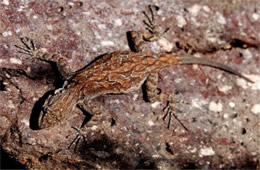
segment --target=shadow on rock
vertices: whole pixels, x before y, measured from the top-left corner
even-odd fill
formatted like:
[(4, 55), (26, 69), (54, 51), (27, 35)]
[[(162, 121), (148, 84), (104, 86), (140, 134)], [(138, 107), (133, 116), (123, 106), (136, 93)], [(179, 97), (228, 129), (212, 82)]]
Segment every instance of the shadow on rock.
[(47, 92), (35, 103), (35, 104), (32, 110), (31, 116), (30, 119), (30, 128), (33, 130), (38, 130), (40, 129), (39, 126), (38, 122), (40, 114), (41, 110), (42, 111), (44, 103), (48, 98), (51, 94), (52, 96), (54, 92), (54, 90), (52, 90)]

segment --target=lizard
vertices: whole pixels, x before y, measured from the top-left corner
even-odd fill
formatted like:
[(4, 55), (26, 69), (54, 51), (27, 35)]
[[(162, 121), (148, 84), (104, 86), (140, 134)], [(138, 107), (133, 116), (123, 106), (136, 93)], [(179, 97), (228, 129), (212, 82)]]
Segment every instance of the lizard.
[[(57, 64), (58, 70), (63, 80), (63, 86), (55, 90), (53, 94), (48, 96), (44, 103), (40, 112), (38, 124), (40, 129), (50, 128), (61, 123), (69, 117), (73, 109), (77, 106), (83, 111), (89, 112), (92, 116), (90, 120), (86, 123), (84, 128), (89, 128), (98, 123), (102, 115), (102, 106), (92, 100), (101, 95), (110, 94), (126, 94), (139, 89), (145, 83), (147, 96), (150, 102), (159, 101), (168, 101), (166, 108), (166, 112), (169, 116), (168, 127), (170, 122), (170, 117), (175, 110), (176, 100), (173, 95), (168, 95), (159, 92), (157, 88), (158, 78), (158, 73), (163, 69), (177, 65), (183, 65), (198, 64), (216, 68), (230, 73), (240, 77), (252, 83), (252, 81), (237, 71), (225, 65), (211, 60), (200, 58), (196, 58), (192, 56), (179, 56), (173, 53), (164, 53), (156, 54), (146, 49), (145, 43), (149, 42), (156, 41), (161, 34), (155, 25), (154, 20), (153, 9), (158, 10), (158, 7), (150, 5), (149, 9), (151, 13), (151, 18), (144, 12), (146, 19), (144, 23), (147, 27), (145, 32), (131, 31), (129, 34), (132, 40), (135, 44), (133, 51), (117, 51), (105, 54), (93, 62), (73, 73), (69, 73), (67, 70), (68, 65), (65, 57), (60, 54), (54, 53), (43, 52), (36, 47), (32, 39), (26, 37), (20, 38), (24, 47), (15, 45), (20, 51), (19, 52), (40, 60), (47, 62), (53, 62)], [(75, 129), (80, 133), (80, 129), (73, 127)]]

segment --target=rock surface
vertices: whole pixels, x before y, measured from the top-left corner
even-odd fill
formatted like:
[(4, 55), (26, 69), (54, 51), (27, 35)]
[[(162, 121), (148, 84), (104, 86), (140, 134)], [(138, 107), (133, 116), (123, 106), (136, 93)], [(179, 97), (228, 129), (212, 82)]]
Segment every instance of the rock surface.
[[(238, 70), (253, 80), (254, 85), (231, 75), (215, 69), (199, 66), (178, 66), (160, 71), (160, 88), (168, 93), (176, 93), (176, 98), (184, 102), (178, 103), (177, 117), (188, 127), (189, 131), (185, 131), (176, 120), (172, 119), (171, 128), (167, 130), (167, 120), (162, 120), (165, 103), (148, 103), (144, 101), (141, 90), (125, 95), (108, 95), (99, 97), (96, 102), (102, 102), (105, 109), (102, 123), (90, 129), (87, 138), (86, 144), (81, 143), (76, 153), (67, 147), (74, 138), (71, 134), (76, 133), (70, 126), (80, 126), (85, 116), (78, 110), (74, 111), (69, 119), (65, 121), (60, 125), (45, 130), (34, 130), (35, 121), (32, 113), (36, 103), (48, 91), (54, 88), (55, 74), (49, 65), (43, 62), (32, 59), (18, 53), (13, 45), (20, 44), (19, 38), (25, 36), (33, 38), (39, 48), (44, 48), (51, 52), (59, 52), (68, 58), (73, 71), (82, 67), (99, 55), (118, 50), (129, 50), (125, 32), (132, 30), (144, 30), (142, 11), (146, 11), (151, 1), (120, 1), (113, 0), (105, 1), (67, 1), (63, 0), (51, 1), (29, 1), (3, 0), (0, 4), (0, 127), (0, 143), (4, 151), (28, 168), (70, 168), (74, 169), (97, 168), (148, 168), (152, 169), (187, 168), (259, 168), (260, 144), (259, 130), (260, 81), (260, 58), (259, 54), (260, 42), (259, 32), (260, 20), (260, 3), (256, 1), (199, 2), (193, 1), (152, 1), (156, 5), (160, 7), (157, 22), (163, 29), (170, 28), (159, 43), (166, 51), (170, 49), (181, 55), (190, 53), (197, 57), (209, 58), (228, 65)], [(150, 46), (156, 51), (154, 44)]]

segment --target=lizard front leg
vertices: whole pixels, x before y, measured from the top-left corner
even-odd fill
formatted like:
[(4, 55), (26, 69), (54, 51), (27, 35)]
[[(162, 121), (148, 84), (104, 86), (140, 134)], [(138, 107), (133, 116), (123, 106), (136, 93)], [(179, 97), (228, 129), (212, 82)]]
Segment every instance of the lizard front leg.
[(71, 74), (70, 68), (66, 58), (64, 57), (60, 54), (56, 53), (52, 53), (44, 52), (39, 49), (37, 49), (32, 39), (30, 39), (27, 37), (23, 37), (22, 39), (21, 37), (21, 41), (23, 45), (24, 46), (20, 46), (16, 45), (14, 46), (20, 50), (18, 52), (31, 56), (33, 58), (34, 58), (47, 62), (51, 64), (55, 64), (59, 72), (60, 73), (58, 73), (61, 79), (64, 80)]
[(156, 101), (160, 102), (167, 101), (167, 105), (166, 106), (163, 110), (166, 112), (164, 116), (163, 115), (163, 120), (167, 120), (166, 119), (168, 116), (168, 121), (167, 126), (168, 130), (170, 128), (170, 124), (172, 116), (179, 122), (186, 131), (188, 131), (188, 129), (178, 118), (175, 114), (175, 113), (177, 109), (177, 105), (179, 102), (175, 97), (173, 94), (167, 94), (158, 89), (158, 73), (156, 72), (152, 72), (147, 78), (145, 84), (145, 92), (146, 96), (150, 102), (156, 102)]
[(82, 124), (80, 128), (72, 126), (74, 127), (71, 127), (77, 131), (75, 134), (76, 136), (73, 140), (68, 147), (70, 149), (75, 143), (74, 152), (75, 150), (75, 153), (82, 138), (85, 144), (86, 142), (86, 136), (88, 133), (88, 129), (93, 128), (91, 129), (95, 129), (95, 126), (97, 126), (101, 119), (102, 115), (102, 106), (95, 102), (90, 101), (92, 100), (85, 99), (83, 102), (77, 105), (80, 110), (86, 115), (85, 119)]

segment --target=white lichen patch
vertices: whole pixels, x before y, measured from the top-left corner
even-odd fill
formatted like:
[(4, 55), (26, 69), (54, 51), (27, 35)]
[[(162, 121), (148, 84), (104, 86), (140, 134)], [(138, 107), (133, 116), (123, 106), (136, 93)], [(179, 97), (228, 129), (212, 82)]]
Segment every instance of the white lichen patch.
[(44, 53), (47, 53), (48, 52), (47, 48), (40, 48), (40, 51)]
[(211, 101), (209, 105), (209, 110), (216, 112), (221, 112), (223, 110), (223, 106), (221, 102), (219, 102)]
[(201, 54), (199, 53), (195, 53), (193, 56), (197, 58), (202, 58)]
[(95, 53), (97, 50), (97, 48), (96, 47), (92, 47), (92, 49)]
[(80, 36), (81, 35), (81, 31), (76, 31), (76, 35)]
[(248, 88), (247, 81), (246, 80), (241, 78), (237, 78), (236, 81), (236, 85), (237, 85), (243, 88), (243, 89), (247, 89)]
[(160, 40), (152, 42), (150, 44), (150, 50), (154, 53), (159, 53), (161, 49), (161, 47), (159, 46), (161, 46), (158, 41)]
[(132, 98), (135, 102), (137, 100), (138, 96), (138, 94), (134, 94), (133, 98)]
[(10, 122), (6, 117), (2, 116), (0, 118), (0, 127), (4, 129), (8, 128), (10, 126)]
[(104, 24), (99, 24), (97, 25), (99, 29), (106, 29), (106, 25)]
[(177, 17), (176, 15), (177, 26), (181, 28), (187, 24), (187, 23), (184, 17), (180, 15), (178, 15)]
[(216, 37), (211, 37), (211, 35), (207, 34), (206, 33), (206, 37), (205, 37), (207, 41), (214, 43), (218, 40), (217, 39)]
[(229, 114), (225, 113), (223, 116), (223, 118), (227, 119), (228, 117), (229, 119)]
[(160, 158), (160, 155), (156, 154), (152, 155), (153, 158)]
[(148, 122), (149, 127), (150, 126), (154, 126), (154, 122), (150, 120)]
[(74, 3), (72, 2), (68, 2), (68, 5), (72, 7), (74, 6)]
[(217, 22), (220, 24), (225, 25), (226, 24), (226, 20), (222, 14), (218, 12), (216, 14), (217, 18)]
[(255, 83), (249, 83), (249, 87), (250, 86), (252, 90), (260, 90), (260, 75), (256, 75), (252, 74), (250, 75), (246, 75), (249, 79), (253, 81)]
[(114, 42), (113, 41), (105, 40), (103, 41), (101, 41), (101, 45), (104, 46), (114, 46)]
[(253, 57), (253, 56), (250, 50), (249, 49), (246, 49), (241, 51), (242, 52), (244, 57), (248, 59), (254, 58)]
[(12, 109), (15, 108), (15, 107), (12, 101), (10, 99), (8, 102), (8, 107)]
[(242, 121), (235, 119), (232, 120), (234, 124), (238, 127), (242, 127), (242, 123), (243, 125)]
[(195, 17), (196, 17), (201, 9), (201, 6), (197, 4), (193, 5), (192, 7), (188, 8), (188, 11)]
[(10, 63), (14, 64), (18, 64), (21, 65), (22, 63), (23, 62), (19, 59), (15, 58), (10, 58)]
[(10, 31), (6, 31), (1, 34), (5, 37), (10, 36), (12, 36), (12, 32)]
[(4, 62), (5, 60), (4, 59), (0, 59), (0, 64)]
[(8, 78), (11, 78), (10, 74), (6, 73), (5, 72), (5, 76)]
[(118, 18), (118, 19), (115, 20), (115, 26), (121, 26), (122, 24), (122, 20)]
[(19, 29), (18, 27), (15, 31), (17, 34), (21, 31), (20, 27)]
[(197, 148), (192, 148), (194, 149), (190, 150), (190, 153), (196, 153), (197, 152)]
[(183, 137), (179, 138), (180, 143), (181, 142), (184, 142), (188, 140), (188, 138), (184, 137)]
[(164, 38), (160, 38), (158, 41), (158, 43), (162, 49), (166, 51), (167, 52), (171, 52), (173, 48), (173, 44), (168, 41), (168, 40)]
[(46, 26), (47, 30), (53, 30), (53, 26), (49, 24), (47, 25)]
[(259, 19), (259, 15), (257, 13), (253, 13), (252, 16), (253, 21), (257, 21)]
[(34, 19), (38, 19), (38, 15), (33, 15), (32, 19), (33, 18)]
[(88, 11), (85, 11), (81, 13), (84, 15), (88, 15), (88, 16), (92, 14)]
[(175, 81), (173, 82), (178, 83), (180, 83), (184, 80), (181, 78), (177, 78), (173, 80)]
[(3, 4), (5, 5), (9, 5), (9, 0), (3, 0), (2, 3)]
[(209, 13), (211, 10), (208, 6), (203, 6), (202, 8), (204, 11)]
[(215, 155), (215, 151), (211, 148), (213, 147), (204, 147), (206, 148), (201, 148), (199, 154), (200, 157), (208, 156), (212, 156)]
[(208, 102), (206, 101), (198, 98), (194, 98), (194, 100), (193, 98), (191, 103), (193, 108), (194, 107), (197, 108), (202, 109), (202, 106), (206, 104)]
[(154, 108), (157, 108), (160, 104), (162, 102), (155, 101), (157, 102), (155, 102), (150, 105)]
[(190, 147), (188, 148), (190, 152), (190, 153), (194, 153), (197, 152), (197, 148), (195, 147), (188, 146)]
[(107, 34), (108, 37), (112, 37), (112, 33), (110, 32), (108, 33)]
[(18, 7), (20, 8), (17, 9), (18, 12), (24, 11), (22, 10), (26, 7), (22, 5)]
[(259, 114), (260, 112), (260, 104), (254, 104), (250, 110), (251, 112), (255, 114)]
[(93, 125), (91, 128), (92, 131), (95, 131), (98, 127), (99, 126)]
[(25, 124), (27, 126), (29, 126), (29, 122), (28, 119), (23, 119), (21, 122)]
[(113, 99), (115, 100), (110, 100), (111, 105), (112, 103), (119, 104), (120, 103), (119, 99)]
[(222, 93), (226, 93), (233, 88), (231, 87), (233, 86), (224, 85), (225, 86), (218, 87), (219, 91), (224, 92)]
[(234, 108), (236, 104), (233, 102), (229, 102), (229, 104), (230, 108)]

